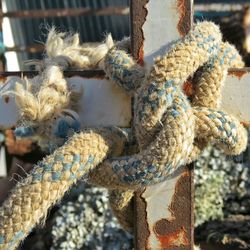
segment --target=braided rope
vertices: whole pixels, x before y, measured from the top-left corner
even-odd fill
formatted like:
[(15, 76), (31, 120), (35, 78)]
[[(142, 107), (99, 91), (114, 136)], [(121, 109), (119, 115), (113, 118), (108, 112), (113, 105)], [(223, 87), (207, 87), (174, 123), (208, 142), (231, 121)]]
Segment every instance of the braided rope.
[(4, 203), (0, 210), (0, 249), (14, 249), (19, 243), (41, 219), (45, 218), (48, 210), (53, 204), (55, 204), (74, 183), (85, 175), (93, 168), (109, 155), (114, 154), (118, 154), (122, 151), (125, 138), (121, 131), (114, 129), (103, 129), (95, 130), (89, 129), (75, 135), (63, 146), (59, 148), (52, 154), (47, 157), (35, 167), (30, 175), (17, 185), (8, 199)]
[[(104, 170), (102, 165), (96, 169), (91, 181), (96, 184), (109, 186), (110, 175), (114, 172), (111, 168), (116, 169), (120, 178), (112, 178), (112, 185), (117, 184), (117, 188), (121, 187), (121, 180), (126, 189), (133, 185), (148, 184), (163, 180), (175, 167), (195, 160), (208, 141), (214, 141), (229, 154), (239, 154), (246, 146), (246, 131), (237, 120), (219, 111), (208, 108), (218, 108), (222, 85), (226, 76), (228, 68), (244, 66), (240, 56), (233, 46), (222, 42), (218, 28), (210, 23), (204, 23), (197, 26), (193, 32), (164, 57), (156, 59), (154, 67), (149, 77), (145, 79), (142, 69), (136, 68), (136, 74), (130, 74), (130, 69), (134, 70), (136, 64), (123, 51), (111, 50), (107, 56), (105, 70), (112, 80), (131, 92), (135, 90), (135, 129), (140, 148), (144, 149), (149, 144), (145, 151), (141, 151), (139, 155), (124, 158), (120, 161), (113, 160), (112, 164), (105, 167), (110, 168), (102, 172), (109, 171), (109, 179), (105, 184), (103, 175), (99, 179), (94, 177), (103, 174), (95, 172), (99, 169)], [(181, 86), (189, 75), (197, 70), (197, 68), (206, 62), (200, 73), (200, 77), (196, 79), (196, 90), (191, 104), (193, 109), (182, 93)], [(122, 210), (120, 216), (120, 221), (127, 222), (126, 212)], [(142, 87), (137, 91), (138, 82), (143, 82)], [(169, 128), (169, 131), (164, 131), (164, 128)], [(117, 216), (119, 206), (115, 212)], [(134, 226), (130, 223), (130, 230)], [(158, 137), (154, 140), (159, 130)], [(202, 110), (203, 106), (208, 107)]]
[[(224, 150), (228, 154), (238, 154), (246, 148), (247, 137), (246, 130), (235, 118), (217, 109), (217, 105), (220, 94), (222, 81), (225, 77), (228, 67), (239, 64), (240, 58), (236, 50), (228, 45), (221, 42), (221, 37), (218, 27), (211, 23), (205, 22), (199, 24), (165, 56), (157, 58), (149, 75), (139, 66), (123, 51), (115, 47), (109, 50), (102, 63), (107, 74), (110, 79), (124, 88), (135, 97), (134, 114), (134, 128), (140, 151), (130, 156), (119, 156), (124, 146), (125, 137), (119, 130), (113, 129), (85, 130), (76, 134), (63, 145), (37, 165), (33, 171), (23, 182), (18, 184), (0, 210), (0, 249), (14, 249), (18, 244), (41, 219), (45, 217), (49, 207), (59, 200), (76, 180), (83, 177), (94, 183), (111, 189), (110, 194), (111, 207), (121, 223), (128, 229), (132, 229), (132, 219), (128, 217), (133, 215), (131, 199), (133, 195), (133, 191), (143, 186), (151, 185), (164, 180), (178, 168), (194, 160), (202, 148), (209, 142), (213, 142)], [(201, 75), (197, 77), (197, 90), (190, 103), (182, 91), (182, 87), (188, 76), (196, 72), (204, 64)], [(215, 89), (208, 96), (205, 91), (210, 88), (210, 79)], [(215, 96), (216, 100), (211, 100)]]
[[(213, 24), (207, 22), (203, 22), (195, 27), (193, 31), (188, 35), (168, 53), (161, 58), (157, 58), (153, 68), (149, 76), (142, 79), (142, 86), (135, 91), (135, 107), (134, 126), (138, 142), (141, 149), (139, 153), (131, 156), (126, 156), (108, 160), (96, 168), (94, 172), (91, 176), (94, 183), (104, 186), (124, 189), (131, 188), (135, 189), (144, 185), (150, 185), (162, 181), (175, 171), (177, 167), (190, 163), (195, 145), (193, 143), (195, 138), (204, 138), (217, 144), (228, 154), (238, 154), (245, 149), (247, 140), (246, 131), (242, 125), (234, 118), (221, 111), (196, 107), (193, 108), (187, 98), (182, 92), (182, 86), (189, 75), (193, 73), (201, 66), (215, 56), (216, 56), (221, 45), (221, 39), (218, 27)], [(126, 53), (112, 48), (106, 57), (106, 66), (105, 70), (110, 79), (121, 85), (132, 86), (131, 91), (135, 88), (131, 83), (139, 82), (138, 78), (133, 79), (134, 75), (127, 73), (130, 64), (133, 69), (134, 67), (132, 61)], [(238, 52), (232, 48), (233, 57), (239, 58)], [(123, 83), (116, 79), (124, 79)], [(105, 180), (105, 175), (108, 176)], [(197, 97), (200, 96), (198, 92)]]

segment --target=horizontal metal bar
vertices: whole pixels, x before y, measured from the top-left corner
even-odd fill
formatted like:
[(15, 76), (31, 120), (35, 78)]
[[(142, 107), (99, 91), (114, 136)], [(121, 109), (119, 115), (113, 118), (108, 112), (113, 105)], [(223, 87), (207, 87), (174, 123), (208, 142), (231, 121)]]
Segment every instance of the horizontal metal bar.
[[(43, 52), (45, 49), (45, 45), (43, 44), (32, 44), (30, 45), (18, 45), (11, 47), (5, 47), (5, 52), (21, 52), (36, 53)], [(100, 45), (100, 43), (96, 42), (89, 42), (85, 43), (81, 43), (81, 46), (86, 47), (92, 47)]]
[(233, 68), (229, 69), (229, 75), (232, 74), (237, 75), (238, 73), (240, 77), (240, 73), (241, 74), (249, 73), (250, 71), (250, 67), (244, 67), (242, 68)]
[[(97, 69), (95, 70), (68, 70), (64, 71), (65, 78), (66, 77), (79, 76), (88, 78), (97, 77), (103, 77), (105, 76), (105, 72), (102, 70)], [(37, 75), (40, 73), (37, 71), (3, 71), (5, 72), (0, 72), (0, 77), (17, 76), (21, 76), (32, 77)], [(250, 72), (250, 67), (246, 67), (244, 68), (233, 68), (229, 69), (229, 75), (236, 75), (240, 77), (246, 73)]]
[(19, 45), (11, 47), (5, 47), (5, 52), (21, 52), (36, 53), (44, 51), (45, 46), (42, 44), (32, 44), (34, 45), (29, 45), (25, 46)]
[(122, 6), (118, 7), (109, 7), (97, 9), (91, 8), (62, 8), (54, 9), (40, 10), (42, 9), (36, 10), (28, 10), (5, 12), (0, 13), (0, 18), (8, 17), (9, 18), (41, 18), (56, 17), (77, 16), (94, 15), (98, 16), (107, 15), (128, 15), (129, 13), (129, 8), (127, 7)]
[(207, 2), (209, 3), (199, 4), (195, 4), (194, 6), (194, 10), (197, 11), (201, 11), (205, 12), (212, 11), (222, 12), (229, 11), (235, 11), (242, 10), (244, 6), (242, 5), (244, 4), (236, 3), (232, 4), (218, 3), (211, 3)]
[[(101, 79), (105, 77), (105, 72), (102, 70), (81, 70), (83, 71), (75, 70), (66, 70), (68, 71), (64, 71), (64, 73), (65, 77), (69, 77), (78, 76), (85, 78), (101, 78)], [(5, 78), (10, 76), (27, 77), (33, 77), (39, 74), (39, 71), (7, 71), (5, 72), (0, 72), (0, 78)]]

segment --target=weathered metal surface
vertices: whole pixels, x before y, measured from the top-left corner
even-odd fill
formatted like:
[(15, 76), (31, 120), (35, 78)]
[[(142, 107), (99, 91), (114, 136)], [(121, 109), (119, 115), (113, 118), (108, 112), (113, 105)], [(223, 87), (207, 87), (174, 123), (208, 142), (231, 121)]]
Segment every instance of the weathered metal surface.
[(159, 249), (178, 250), (176, 249), (187, 250), (192, 249), (193, 245), (193, 205), (193, 172), (189, 167), (185, 167), (169, 179), (162, 183), (151, 186), (136, 194), (136, 219), (137, 217), (136, 226), (136, 249), (148, 249), (152, 250)]
[(242, 10), (243, 6), (243, 4), (241, 3), (237, 3), (235, 0), (235, 3), (210, 3), (210, 1), (207, 1), (207, 3), (201, 4), (202, 3), (196, 4), (194, 6), (194, 10), (197, 11), (207, 12), (211, 11), (222, 12), (228, 12)]
[(77, 16), (92, 15), (98, 16), (109, 15), (128, 15), (129, 13), (129, 8), (127, 7), (121, 7), (118, 6), (114, 7), (109, 7), (97, 9), (91, 8), (73, 8), (57, 9), (37, 10), (15, 11), (8, 12), (4, 12), (0, 13), (0, 17), (5, 18), (3, 17), (14, 18), (38, 18), (59, 17)]
[[(158, 249), (177, 249), (190, 250), (193, 246), (193, 211), (192, 172), (187, 166), (165, 182), (158, 184), (137, 192), (135, 201), (136, 223), (136, 249), (149, 249), (153, 250)], [(131, 0), (132, 26), (132, 40), (133, 52), (135, 57), (149, 66), (152, 65), (154, 57), (162, 54), (170, 48), (172, 44), (190, 29), (192, 12), (192, 1), (182, 0), (159, 0), (139, 1)]]
[(0, 165), (1, 163), (0, 168), (0, 177), (5, 177), (7, 176), (7, 172), (6, 159), (5, 152), (5, 148), (4, 146), (0, 146)]
[[(4, 142), (0, 142), (0, 177), (5, 177), (7, 174), (6, 160), (5, 153), (5, 149), (3, 143)], [(1, 54), (0, 57), (0, 69), (1, 71), (5, 70), (5, 58), (4, 54)], [(3, 35), (3, 29), (2, 24), (3, 20), (4, 19), (0, 18), (0, 33)], [(2, 11), (2, 1), (0, 1), (0, 11)], [(1, 40), (0, 42), (3, 43), (3, 36), (2, 37), (1, 35)], [(2, 79), (0, 79), (0, 83), (2, 83)]]
[[(118, 86), (104, 79), (72, 77), (67, 80), (77, 89), (83, 88), (83, 96), (80, 101), (81, 105), (80, 115), (80, 119), (82, 123), (82, 126), (105, 126), (114, 125), (122, 127), (129, 127), (131, 118), (131, 106), (130, 97)], [(22, 82), (20, 78), (16, 77), (12, 77), (2, 89), (0, 98), (0, 128), (8, 128), (12, 126), (15, 126), (19, 118), (19, 111), (12, 94), (2, 94), (3, 93), (8, 90), (14, 90), (15, 81)]]
[[(45, 46), (44, 44), (40, 44), (36, 43), (38, 44), (24, 45), (18, 45), (10, 47), (5, 47), (5, 52), (13, 52), (11, 51), (19, 52), (23, 52), (36, 53), (43, 52), (45, 50)], [(91, 42), (87, 43), (82, 43), (80, 44), (84, 47), (86, 47), (90, 46), (90, 47), (99, 45), (101, 43), (95, 42)]]
[(147, 14), (147, 10), (145, 6), (148, 1), (149, 0), (140, 0), (142, 1), (136, 0), (131, 0), (130, 3), (130, 7), (131, 27), (131, 38), (132, 44), (131, 42), (133, 56), (139, 63), (143, 64), (144, 58), (144, 45), (143, 47), (144, 36), (143, 32), (142, 27), (145, 22), (145, 19)]
[[(191, 187), (191, 172), (186, 168), (181, 170), (164, 182), (150, 187), (143, 192), (141, 196), (145, 201), (147, 205), (146, 209), (148, 221), (147, 221), (150, 232), (147, 245), (147, 249), (188, 249), (184, 247), (190, 246), (190, 242), (192, 242), (192, 237), (189, 231), (192, 224), (192, 216), (190, 212), (190, 207), (192, 206)], [(156, 210), (156, 204), (158, 204), (157, 211)]]
[[(102, 70), (67, 70), (65, 71), (64, 72), (64, 76), (67, 77), (79, 76), (85, 78), (98, 78), (103, 79), (105, 76), (105, 72)], [(0, 79), (3, 78), (5, 78), (11, 76), (24, 77), (28, 77), (28, 78), (36, 76), (40, 72), (36, 71), (2, 71), (4, 72), (0, 72)]]
[[(246, 126), (250, 126), (250, 108), (249, 110), (250, 102), (249, 94), (250, 92), (250, 68), (244, 68), (240, 69), (230, 69), (226, 80), (222, 90), (222, 98), (220, 106), (221, 109), (237, 118)], [(194, 92), (194, 87), (191, 80), (184, 85), (184, 89), (187, 95), (191, 97)]]
[(223, 87), (222, 93), (222, 97), (221, 108), (225, 111), (229, 113), (234, 115), (236, 117), (242, 122), (247, 125), (250, 126), (250, 100), (249, 96), (250, 92), (250, 69), (248, 68), (249, 69), (238, 70), (234, 70), (230, 71), (230, 72), (225, 83)]
[(171, 45), (189, 30), (190, 26), (191, 14), (192, 13), (191, 8), (190, 1), (186, 0), (157, 0), (153, 1), (149, 1), (145, 6), (147, 10), (147, 16), (142, 28), (144, 40), (144, 45), (143, 49), (144, 53), (144, 61), (148, 63), (149, 65), (153, 63), (153, 59), (157, 56), (162, 54), (171, 47)]

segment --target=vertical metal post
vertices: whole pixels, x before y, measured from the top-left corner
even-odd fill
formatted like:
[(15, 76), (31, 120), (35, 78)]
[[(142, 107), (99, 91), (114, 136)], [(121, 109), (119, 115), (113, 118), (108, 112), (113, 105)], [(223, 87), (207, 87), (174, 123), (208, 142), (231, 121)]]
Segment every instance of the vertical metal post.
[[(3, 53), (1, 54), (0, 55), (0, 71), (5, 71), (5, 57)], [(4, 18), (0, 17), (0, 38), (1, 38), (0, 42), (3, 42), (3, 32), (2, 25), (3, 19)], [(2, 0), (0, 0), (0, 13), (2, 13)]]
[[(5, 177), (7, 174), (6, 160), (5, 153), (5, 149), (3, 145), (1, 145), (0, 146), (0, 177)], [(5, 71), (5, 58), (4, 53), (1, 53), (0, 56), (0, 71)], [(0, 17), (0, 46), (2, 42), (2, 46), (3, 44), (3, 32), (2, 25), (3, 19), (4, 18)], [(2, 14), (2, 0), (0, 0), (0, 11)], [(2, 144), (2, 142), (0, 142), (0, 144)], [(0, 50), (1, 52), (1, 47)]]
[[(193, 172), (192, 167), (185, 167), (168, 180), (162, 183), (147, 188), (136, 193), (135, 204), (135, 211), (136, 217), (135, 228), (135, 242), (137, 250), (146, 249), (160, 249), (177, 250), (175, 249), (189, 250), (193, 249)], [(133, 54), (140, 64), (152, 65), (154, 56), (160, 55), (166, 51), (172, 42), (184, 35), (189, 30), (192, 23), (192, 0), (131, 0), (131, 33)]]

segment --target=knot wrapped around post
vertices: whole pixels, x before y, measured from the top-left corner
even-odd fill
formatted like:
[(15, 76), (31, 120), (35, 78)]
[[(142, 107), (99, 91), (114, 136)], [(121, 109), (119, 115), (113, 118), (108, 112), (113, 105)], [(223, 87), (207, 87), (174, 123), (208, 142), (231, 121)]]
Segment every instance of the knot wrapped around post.
[[(130, 203), (134, 191), (141, 187), (151, 185), (166, 180), (176, 169), (195, 160), (201, 151), (210, 142), (223, 149), (226, 154), (238, 155), (246, 148), (247, 140), (247, 132), (237, 119), (218, 109), (221, 92), (221, 87), (224, 81), (229, 67), (242, 67), (243, 63), (236, 49), (232, 46), (221, 41), (221, 35), (218, 27), (209, 21), (198, 24), (163, 57), (156, 58), (153, 67), (149, 73), (135, 62), (126, 52), (114, 45), (111, 38), (94, 52), (84, 50), (75, 36), (71, 39), (67, 38), (64, 45), (56, 54), (57, 61), (49, 64), (42, 73), (40, 78), (41, 88), (35, 89), (30, 86), (27, 90), (18, 84), (16, 91), (17, 101), (23, 113), (23, 123), (39, 137), (38, 141), (44, 146), (49, 140), (58, 148), (35, 167), (28, 177), (18, 184), (0, 209), (0, 249), (14, 249), (19, 243), (41, 219), (45, 217), (48, 209), (61, 198), (74, 182), (80, 178), (84, 178), (95, 184), (109, 189), (111, 206), (122, 225), (129, 230), (133, 227), (132, 221), (133, 211)], [(110, 80), (123, 87), (130, 95), (134, 96), (134, 107), (133, 128), (138, 145), (138, 152), (131, 155), (121, 155), (126, 143), (127, 138), (122, 131), (117, 128), (83, 128), (73, 125), (77, 118), (77, 99), (79, 95), (73, 93), (61, 74), (62, 67), (58, 61), (64, 55), (69, 58), (69, 66), (76, 64), (84, 68), (79, 57), (83, 57), (88, 68), (90, 62), (100, 63), (103, 67)], [(190, 100), (183, 91), (183, 85), (187, 78), (194, 73), (195, 91)], [(57, 102), (46, 101), (45, 91), (52, 91), (58, 98)], [(79, 58), (75, 53), (72, 57), (69, 49), (78, 50)], [(55, 71), (61, 76), (60, 80), (53, 75)], [(54, 36), (50, 35), (51, 41), (58, 41)], [(50, 124), (48, 131), (43, 124)], [(59, 126), (61, 118), (65, 123)], [(63, 34), (58, 37), (63, 40)], [(96, 51), (101, 53), (96, 56)]]

